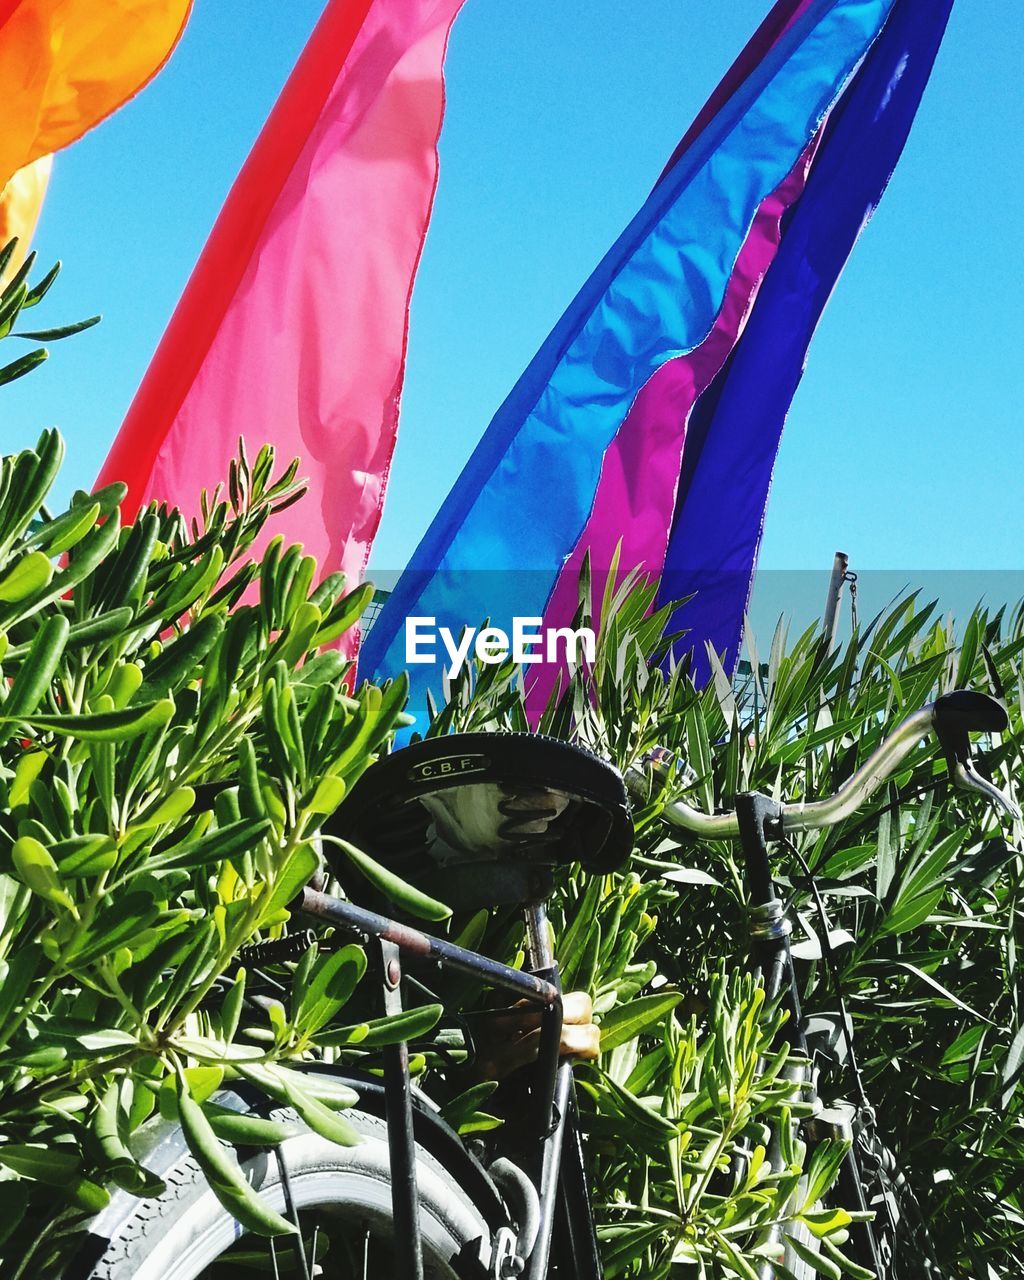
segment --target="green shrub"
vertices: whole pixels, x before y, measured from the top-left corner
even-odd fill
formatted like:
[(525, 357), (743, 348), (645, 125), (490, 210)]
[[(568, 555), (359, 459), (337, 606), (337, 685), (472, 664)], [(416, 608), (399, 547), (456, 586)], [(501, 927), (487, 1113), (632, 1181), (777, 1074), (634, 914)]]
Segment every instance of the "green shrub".
[[(852, 1018), (867, 1094), (877, 1110), (881, 1137), (894, 1152), (921, 1205), (930, 1231), (906, 1262), (910, 1276), (930, 1250), (947, 1277), (984, 1278), (1024, 1273), (1020, 1169), (1024, 1168), (1024, 1015), (1021, 1010), (1021, 840), (976, 796), (951, 789), (942, 755), (933, 741), (922, 743), (900, 772), (862, 811), (832, 830), (798, 837), (795, 851), (780, 850), (775, 867), (793, 919), (804, 1010), (838, 1027), (837, 997), (822, 956), (822, 927), (802, 863), (816, 873), (839, 980)], [(637, 1038), (602, 1057), (599, 1071), (579, 1068), (596, 1161), (601, 1232), (613, 1245), (608, 1274), (645, 1278), (671, 1274), (748, 1275), (764, 1233), (749, 1229), (741, 1161), (696, 1199), (682, 1182), (672, 1143), (693, 1151), (712, 1139), (677, 1107), (679, 1041), (688, 1037), (700, 1054), (722, 1054), (722, 1025), (736, 1026), (738, 996), (723, 1000), (722, 964), (735, 972), (746, 964), (745, 896), (739, 851), (727, 842), (696, 842), (659, 819), (663, 804), (684, 788), (679, 779), (667, 791), (653, 784), (636, 808), (637, 850), (626, 874), (589, 881), (575, 873), (562, 878), (553, 911), (567, 986), (588, 989), (605, 1024), (645, 1006), (652, 1018)], [(1011, 730), (985, 748), (985, 766), (1001, 786), (1019, 786), (1024, 742), (1020, 664), (1024, 643), (1024, 610), (974, 613), (958, 631), (914, 595), (898, 600), (834, 653), (813, 628), (789, 645), (781, 624), (764, 663), (750, 640), (751, 678), (734, 686), (721, 671), (698, 693), (680, 668), (661, 670), (669, 611), (653, 611), (654, 588), (631, 578), (596, 610), (585, 574), (577, 626), (602, 618), (594, 671), (579, 670), (543, 716), (541, 731), (579, 739), (626, 769), (637, 766), (651, 746), (664, 745), (691, 766), (687, 802), (710, 811), (727, 807), (738, 791), (761, 790), (789, 801), (834, 792), (900, 719), (942, 691), (969, 685), (1006, 699)], [(480, 665), (456, 681), (433, 729), (526, 729), (521, 671)], [(824, 1096), (856, 1096), (848, 1071), (821, 1080)], [(716, 1215), (728, 1210), (735, 1228), (726, 1251), (716, 1244)], [(657, 1127), (667, 1119), (681, 1135), (657, 1146)], [(657, 1003), (667, 993), (674, 1011)]]
[(349, 1136), (343, 1117), (318, 1106), (300, 1077), (280, 1073), (277, 1062), (313, 1053), (318, 1034), (340, 1009), (366, 964), (357, 947), (305, 955), (289, 1007), (271, 1001), (264, 1012), (245, 1005), (241, 947), (287, 930), (289, 902), (318, 869), (317, 829), (388, 737), (405, 697), (404, 682), (346, 692), (346, 662), (333, 645), (363, 611), (366, 589), (346, 593), (341, 574), (318, 583), (314, 561), (275, 539), (257, 563), (246, 558), (268, 516), (296, 499), (295, 465), (275, 479), (271, 450), (233, 465), (227, 495), (204, 499), (202, 519), (190, 527), (177, 512), (150, 507), (127, 529), (118, 522), (123, 486), (74, 495), (66, 511), (53, 516), (43, 506), (64, 451), (58, 434), (45, 431), (36, 448), (0, 460), (0, 1179), (4, 1180), (3, 1253), (9, 1272), (40, 1233), (40, 1218), (57, 1218), (31, 1266), (45, 1275), (47, 1243), (63, 1224), (106, 1203), (109, 1184), (151, 1195), (160, 1183), (133, 1159), (128, 1139), (156, 1108), (181, 1115), (189, 1142), (225, 1204), (248, 1226), (266, 1233), (285, 1229), (236, 1175), (218, 1174), (217, 1109), (201, 1105), (223, 1079), (241, 1073), (276, 1099), (286, 1099), (339, 1141)]

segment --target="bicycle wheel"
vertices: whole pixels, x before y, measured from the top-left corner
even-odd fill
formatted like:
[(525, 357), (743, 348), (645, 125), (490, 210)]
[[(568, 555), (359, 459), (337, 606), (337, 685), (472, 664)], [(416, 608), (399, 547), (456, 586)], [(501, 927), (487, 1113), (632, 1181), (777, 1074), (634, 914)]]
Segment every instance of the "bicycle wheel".
[[(270, 1113), (301, 1129), (280, 1146), (291, 1194), (302, 1228), (302, 1256), (288, 1236), (271, 1241), (242, 1233), (240, 1225), (220, 1205), (191, 1155), (183, 1147), (178, 1130), (161, 1145), (176, 1141), (182, 1152), (161, 1173), (167, 1185), (160, 1197), (144, 1201), (120, 1193), (91, 1225), (92, 1258), (85, 1247), (64, 1274), (69, 1280), (241, 1280), (251, 1274), (329, 1276), (338, 1280), (353, 1280), (394, 1274), (391, 1193), (386, 1126), (381, 1118), (356, 1109), (345, 1113), (364, 1139), (357, 1145), (344, 1148), (321, 1138), (300, 1123), (294, 1113), (283, 1109)], [(492, 1231), (479, 1207), (430, 1153), (417, 1145), (416, 1164), (425, 1275), (432, 1280), (450, 1280), (489, 1275)], [(248, 1180), (277, 1212), (286, 1213), (285, 1194), (276, 1153), (262, 1151), (241, 1157), (239, 1164)]]

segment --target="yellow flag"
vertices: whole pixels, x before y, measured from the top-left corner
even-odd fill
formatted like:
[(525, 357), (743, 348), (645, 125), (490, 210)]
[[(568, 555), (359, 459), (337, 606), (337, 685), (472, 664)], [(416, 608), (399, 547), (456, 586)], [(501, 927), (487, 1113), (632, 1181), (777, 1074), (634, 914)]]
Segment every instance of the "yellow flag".
[(73, 142), (128, 100), (159, 71), (179, 39), (190, 10), (192, 0), (0, 0), (0, 81), (4, 115), (0, 127), (0, 189), (22, 167)]
[(0, 279), (0, 285), (20, 268), (27, 254), (38, 220), (52, 168), (52, 155), (44, 155), (18, 170), (0, 193), (0, 249), (13, 237), (18, 237), (18, 246), (4, 274)]

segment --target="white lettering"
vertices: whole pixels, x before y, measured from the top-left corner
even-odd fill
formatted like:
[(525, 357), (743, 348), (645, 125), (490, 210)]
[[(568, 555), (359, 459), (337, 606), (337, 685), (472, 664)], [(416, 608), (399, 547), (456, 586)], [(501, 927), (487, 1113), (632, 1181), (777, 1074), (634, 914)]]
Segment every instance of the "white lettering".
[(432, 643), (437, 637), (429, 634), (421, 634), (421, 629), (434, 626), (436, 622), (435, 617), (406, 617), (406, 662), (410, 664), (431, 663), (436, 660), (436, 656), (432, 649), (429, 653), (420, 651), (420, 645)]
[(413, 616), (405, 620), (405, 660), (408, 665), (436, 663), (440, 660), (437, 642), (439, 637), (450, 664), (446, 674), (450, 678), (457, 676), (473, 652), (478, 661), (486, 665), (500, 664), (510, 657), (517, 664), (558, 663), (560, 645), (563, 652), (563, 660), (572, 670), (583, 660), (593, 664), (596, 652), (596, 638), (593, 629), (584, 627), (574, 630), (568, 627), (544, 629), (542, 617), (514, 617), (511, 643), (507, 632), (497, 627), (487, 626), (479, 630), (467, 627), (462, 628), (457, 642), (451, 628), (443, 626), (437, 629), (435, 617)]
[(548, 663), (556, 663), (558, 659), (558, 644), (561, 639), (565, 644), (565, 662), (572, 669), (578, 665), (580, 658), (580, 651), (587, 662), (592, 664), (595, 660), (596, 644), (594, 630), (584, 627), (574, 631), (570, 628), (557, 628), (549, 629), (546, 634), (546, 658)]
[(542, 617), (516, 617), (513, 621), (513, 645), (512, 656), (515, 663), (528, 664), (537, 663), (542, 660), (541, 653), (531, 651), (541, 644), (542, 636), (539, 630), (543, 621)]
[(501, 628), (491, 627), (484, 627), (476, 636), (475, 650), (477, 658), (484, 664), (497, 664), (501, 662), (507, 657), (509, 650), (509, 641), (508, 636)]
[(473, 628), (464, 628), (461, 635), (458, 645), (456, 645), (452, 631), (446, 627), (440, 627), (440, 635), (451, 660), (452, 664), (448, 670), (447, 674), (450, 678), (454, 678), (462, 668), (468, 655), (475, 631)]

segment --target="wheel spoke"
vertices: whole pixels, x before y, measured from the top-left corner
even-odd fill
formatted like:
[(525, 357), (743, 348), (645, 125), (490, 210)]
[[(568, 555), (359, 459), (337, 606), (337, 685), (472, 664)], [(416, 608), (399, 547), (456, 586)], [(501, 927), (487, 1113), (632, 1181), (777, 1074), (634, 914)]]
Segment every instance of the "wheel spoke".
[(292, 1194), (290, 1181), (282, 1148), (278, 1146), (275, 1151), (287, 1215), (295, 1227), (293, 1247), (298, 1264), (301, 1280), (311, 1280), (310, 1269), (305, 1250), (301, 1225)]
[(314, 1225), (314, 1231), (311, 1249), (311, 1271), (314, 1278), (320, 1274), (320, 1270), (317, 1266), (317, 1250), (320, 1227), (319, 1221)]
[(381, 1280), (394, 1272), (394, 1240), (387, 1219), (368, 1216), (363, 1208), (348, 1213), (329, 1201), (297, 1208), (294, 1186), (289, 1200), (286, 1196), (283, 1211), (299, 1230), (291, 1242), (284, 1236), (263, 1239), (247, 1234), (238, 1238), (197, 1276), (195, 1280), (257, 1280), (261, 1276), (274, 1280), (323, 1280), (329, 1275), (334, 1280)]

